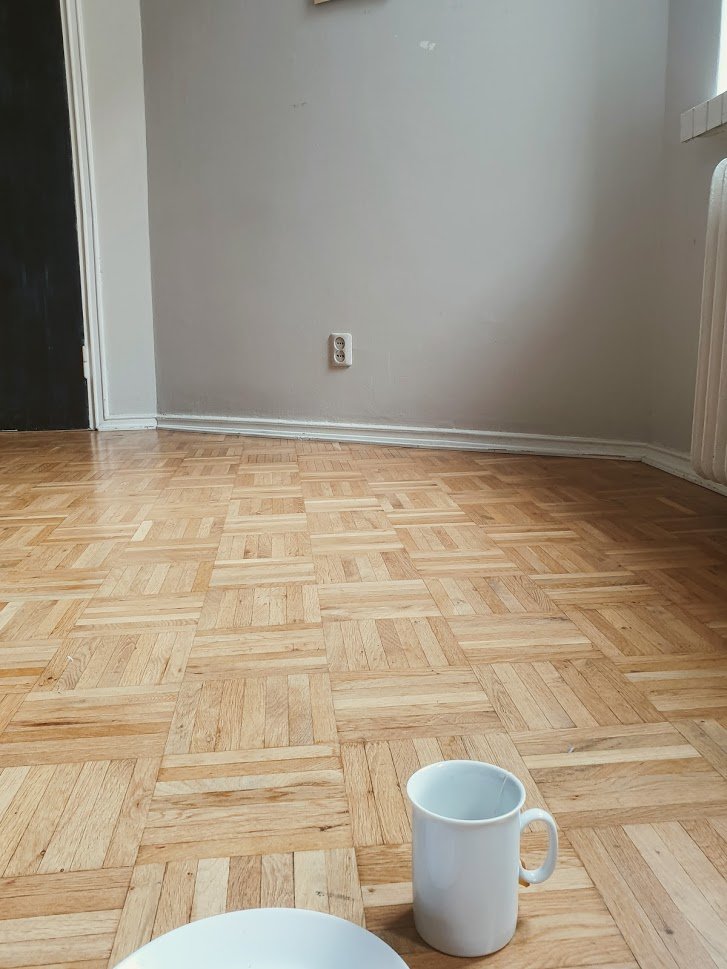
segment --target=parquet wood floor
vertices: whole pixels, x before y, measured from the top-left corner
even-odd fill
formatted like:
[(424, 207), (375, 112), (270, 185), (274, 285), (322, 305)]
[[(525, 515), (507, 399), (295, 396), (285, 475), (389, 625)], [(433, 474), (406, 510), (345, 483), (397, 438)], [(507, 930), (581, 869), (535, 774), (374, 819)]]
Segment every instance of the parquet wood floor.
[[(431, 951), (417, 938), (411, 918), (410, 819), (404, 787), (414, 769), (442, 758), (477, 758), (502, 764), (523, 778), (530, 803), (553, 812), (562, 832), (561, 862), (551, 882), (522, 890), (520, 922), (514, 943), (488, 960), (467, 960), (467, 966), (518, 969), (714, 969), (727, 963), (727, 499), (640, 464), (157, 432), (0, 435), (0, 969), (98, 969), (113, 965), (145, 941), (192, 919), (247, 906), (295, 905), (339, 914), (378, 932), (416, 969), (445, 969), (464, 964)], [(525, 836), (524, 853), (531, 867), (543, 851), (543, 833), (533, 829)]]

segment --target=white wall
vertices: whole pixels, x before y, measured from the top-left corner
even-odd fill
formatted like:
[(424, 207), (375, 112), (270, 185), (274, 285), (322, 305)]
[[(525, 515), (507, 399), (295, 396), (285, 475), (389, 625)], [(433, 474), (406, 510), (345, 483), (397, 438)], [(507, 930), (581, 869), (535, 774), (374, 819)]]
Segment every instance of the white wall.
[(149, 247), (146, 141), (139, 0), (80, 0), (78, 5), (90, 111), (90, 146), (94, 177), (100, 286), (102, 340), (106, 348), (103, 385), (107, 420), (145, 423), (156, 416), (156, 389)]
[[(354, 420), (643, 439), (648, 422), (647, 346), (655, 311), (667, 17), (667, 0), (341, 0), (315, 7), (307, 0), (142, 0), (152, 262), (159, 408), (164, 413)], [(326, 335), (336, 328), (354, 333), (354, 367), (332, 372), (326, 362)], [(85, 0), (97, 22), (110, 15), (118, 0)], [(120, 85), (112, 69), (105, 96), (115, 101)]]
[(690, 448), (708, 195), (712, 173), (717, 163), (727, 155), (727, 136), (723, 133), (680, 144), (679, 113), (716, 94), (721, 0), (671, 0), (664, 133), (664, 187), (663, 263), (659, 284), (662, 302), (652, 336), (650, 357), (653, 383), (651, 398), (652, 416), (649, 440), (683, 452)]

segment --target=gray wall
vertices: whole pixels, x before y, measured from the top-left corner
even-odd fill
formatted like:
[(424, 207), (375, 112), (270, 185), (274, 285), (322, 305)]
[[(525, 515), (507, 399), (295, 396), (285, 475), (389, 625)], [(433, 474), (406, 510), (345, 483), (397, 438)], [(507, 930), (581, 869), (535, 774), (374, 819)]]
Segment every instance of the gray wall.
[(649, 440), (682, 451), (690, 448), (708, 196), (714, 166), (727, 154), (727, 137), (724, 133), (700, 138), (685, 144), (679, 144), (680, 112), (715, 95), (719, 45), (721, 0), (671, 0), (664, 133), (664, 187), (663, 265), (658, 284), (662, 300), (651, 340), (652, 418)]
[[(645, 376), (656, 312), (664, 89), (668, 3), (664, 0), (340, 0), (316, 7), (306, 0), (142, 0), (152, 268), (160, 413), (356, 420), (641, 439), (647, 434), (650, 386)], [(328, 370), (326, 336), (336, 329), (353, 332), (355, 365), (348, 371)]]

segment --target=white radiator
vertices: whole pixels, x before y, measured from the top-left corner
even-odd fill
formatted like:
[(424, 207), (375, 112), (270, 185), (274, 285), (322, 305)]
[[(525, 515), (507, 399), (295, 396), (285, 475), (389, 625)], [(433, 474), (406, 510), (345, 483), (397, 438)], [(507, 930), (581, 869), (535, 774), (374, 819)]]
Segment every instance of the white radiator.
[(708, 215), (695, 400), (692, 440), (692, 463), (696, 471), (706, 479), (727, 485), (727, 198), (727, 158), (716, 166), (711, 185)]

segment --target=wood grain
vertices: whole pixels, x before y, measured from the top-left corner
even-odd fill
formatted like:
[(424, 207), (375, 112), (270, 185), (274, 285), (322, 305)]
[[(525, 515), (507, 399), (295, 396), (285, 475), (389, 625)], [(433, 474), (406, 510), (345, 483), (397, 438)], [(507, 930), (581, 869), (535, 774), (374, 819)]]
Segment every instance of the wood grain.
[[(239, 908), (284, 905), (330, 912), (371, 928), (397, 949), (413, 969), (446, 969), (460, 964), (428, 949), (415, 933), (411, 916), (410, 813), (404, 789), (411, 772), (436, 760), (469, 758), (498, 763), (522, 777), (530, 804), (553, 811), (562, 832), (561, 859), (553, 880), (523, 891), (516, 940), (502, 952), (470, 966), (554, 969), (713, 969), (727, 964), (727, 499), (637, 463), (153, 432), (0, 435), (0, 967), (111, 967), (136, 947), (188, 921)], [(544, 854), (544, 833), (535, 827), (523, 838), (523, 855), (533, 867)]]

